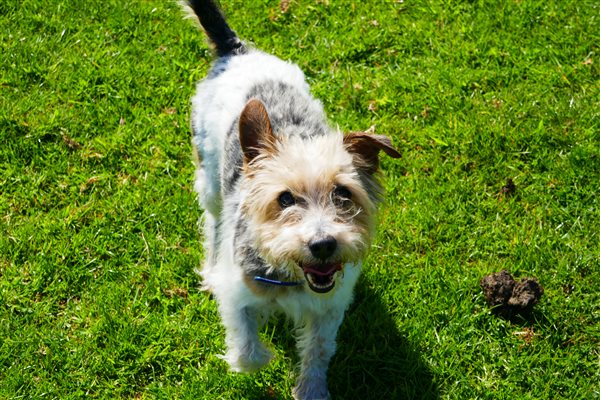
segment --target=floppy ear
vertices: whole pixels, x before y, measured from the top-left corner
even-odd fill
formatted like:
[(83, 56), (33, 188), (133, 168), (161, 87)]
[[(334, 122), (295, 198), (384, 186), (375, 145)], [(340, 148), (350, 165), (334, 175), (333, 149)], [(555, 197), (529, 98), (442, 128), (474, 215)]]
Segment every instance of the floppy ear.
[(379, 159), (378, 157), (379, 151), (382, 151), (392, 158), (398, 158), (402, 156), (393, 146), (390, 139), (387, 136), (381, 135), (370, 134), (362, 132), (353, 132), (344, 136), (343, 142), (350, 153), (358, 155), (360, 159), (360, 167), (365, 169), (370, 173), (374, 173), (378, 170), (379, 164)]
[(240, 144), (243, 152), (245, 164), (248, 164), (264, 151), (272, 149), (275, 138), (272, 131), (271, 123), (264, 104), (259, 99), (251, 99), (244, 108), (240, 116), (239, 123), (239, 134)]

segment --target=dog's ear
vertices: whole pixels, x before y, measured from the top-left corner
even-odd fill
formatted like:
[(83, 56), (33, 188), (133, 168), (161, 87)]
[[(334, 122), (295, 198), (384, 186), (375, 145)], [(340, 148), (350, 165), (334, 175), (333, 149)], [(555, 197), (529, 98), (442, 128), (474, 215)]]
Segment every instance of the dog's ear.
[(358, 155), (360, 167), (365, 169), (370, 173), (374, 173), (378, 170), (379, 164), (379, 159), (378, 157), (379, 151), (382, 151), (392, 158), (398, 158), (402, 156), (393, 146), (391, 141), (387, 136), (372, 134), (361, 132), (352, 132), (345, 135), (343, 140), (346, 147), (350, 153)]
[(239, 135), (240, 143), (244, 156), (244, 160), (247, 165), (253, 160), (262, 152), (272, 149), (275, 139), (268, 114), (264, 105), (259, 99), (251, 99), (244, 108), (240, 116), (239, 123)]

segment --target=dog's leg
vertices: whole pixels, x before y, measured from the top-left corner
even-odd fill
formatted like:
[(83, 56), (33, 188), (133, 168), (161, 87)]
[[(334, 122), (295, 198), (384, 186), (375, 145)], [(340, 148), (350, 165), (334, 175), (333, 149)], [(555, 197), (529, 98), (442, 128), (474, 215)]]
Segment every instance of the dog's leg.
[(227, 361), (232, 371), (237, 372), (253, 372), (265, 365), (271, 360), (272, 354), (259, 339), (258, 331), (263, 321), (262, 316), (254, 309), (250, 307), (245, 307), (241, 308), (232, 302), (227, 304), (220, 304), (220, 309), (222, 320), (226, 330), (226, 337), (227, 353), (221, 357)]
[(327, 387), (327, 371), (330, 359), (334, 355), (336, 347), (336, 336), (344, 315), (344, 309), (335, 309), (328, 313), (321, 315), (312, 315), (306, 319), (306, 325), (300, 329), (300, 335), (298, 339), (298, 347), (300, 355), (300, 374), (297, 379), (295, 388), (293, 390), (294, 399), (299, 400), (304, 400), (331, 399)]

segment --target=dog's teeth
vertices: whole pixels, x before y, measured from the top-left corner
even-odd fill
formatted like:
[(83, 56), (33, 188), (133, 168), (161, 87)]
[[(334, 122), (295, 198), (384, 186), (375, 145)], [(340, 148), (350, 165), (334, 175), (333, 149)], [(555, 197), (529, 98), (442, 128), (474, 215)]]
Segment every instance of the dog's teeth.
[(319, 290), (328, 291), (332, 288), (335, 283), (335, 272), (333, 275), (329, 276), (327, 281), (324, 283), (319, 282), (315, 276), (309, 273), (310, 274), (306, 274), (306, 278), (308, 282), (310, 287), (314, 290)]

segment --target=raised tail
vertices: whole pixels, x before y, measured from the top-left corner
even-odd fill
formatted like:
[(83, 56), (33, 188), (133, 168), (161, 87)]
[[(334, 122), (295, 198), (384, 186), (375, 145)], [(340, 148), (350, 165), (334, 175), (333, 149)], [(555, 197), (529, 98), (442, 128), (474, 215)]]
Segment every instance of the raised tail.
[(248, 51), (244, 44), (226, 22), (224, 17), (215, 0), (185, 0), (180, 2), (190, 11), (190, 15), (196, 18), (206, 33), (210, 41), (214, 46), (218, 57), (243, 54)]

